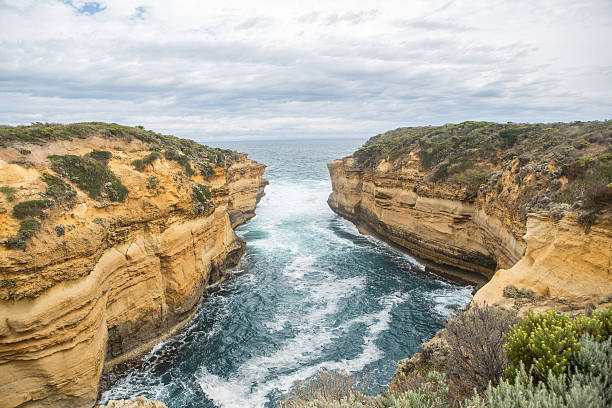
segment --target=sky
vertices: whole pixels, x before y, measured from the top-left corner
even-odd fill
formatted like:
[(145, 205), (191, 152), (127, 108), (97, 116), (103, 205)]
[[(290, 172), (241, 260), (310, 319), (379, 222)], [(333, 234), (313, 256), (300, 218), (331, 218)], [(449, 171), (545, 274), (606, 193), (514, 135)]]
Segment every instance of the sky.
[(148, 129), (204, 141), (307, 138), (362, 138), (403, 126), (436, 125), (472, 120), (538, 122), (612, 119), (612, 0), (455, 0), (301, 1), (103, 0), (0, 0), (0, 123), (12, 125), (45, 122), (101, 121), (144, 126)]

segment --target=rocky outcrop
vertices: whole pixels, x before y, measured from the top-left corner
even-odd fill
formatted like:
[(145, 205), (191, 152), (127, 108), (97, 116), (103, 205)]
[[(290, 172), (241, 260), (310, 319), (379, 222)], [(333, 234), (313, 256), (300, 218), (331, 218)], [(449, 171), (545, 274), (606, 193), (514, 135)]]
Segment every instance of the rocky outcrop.
[(610, 212), (604, 209), (598, 213), (597, 223), (586, 230), (584, 224), (577, 221), (578, 212), (565, 210), (560, 218), (547, 211), (528, 213), (526, 224), (517, 213), (521, 208), (511, 203), (518, 185), (512, 182), (513, 168), (509, 166), (508, 171), (493, 173), (492, 179), (498, 184), (490, 188), (485, 185), (477, 195), (470, 195), (467, 189), (455, 183), (431, 183), (420, 169), (416, 155), (398, 165), (383, 159), (375, 168), (356, 165), (354, 158), (350, 157), (328, 163), (332, 184), (332, 192), (328, 200), (329, 206), (336, 212), (354, 222), (362, 232), (372, 234), (417, 256), (438, 263), (478, 273), (481, 278), (456, 272), (458, 277), (476, 284), (487, 282), (475, 295), (475, 302), (513, 306), (518, 299), (504, 296), (504, 288), (513, 286), (531, 294), (527, 307), (535, 307), (536, 303), (550, 307), (571, 303), (576, 305), (590, 303), (596, 304), (612, 293), (612, 226)]
[[(162, 156), (137, 172), (132, 162), (150, 153), (150, 143), (136, 139), (89, 135), (81, 139), (52, 141), (42, 144), (28, 144), (27, 166), (15, 159), (22, 145), (0, 148), (0, 184), (13, 188), (15, 197), (12, 202), (0, 194), (0, 236), (8, 237), (17, 234), (20, 222), (10, 210), (15, 204), (44, 195), (47, 185), (42, 181), (43, 173), (54, 174), (47, 157), (51, 154), (83, 155), (97, 148), (113, 154), (107, 166), (130, 191), (124, 202), (113, 202), (103, 198), (93, 199), (78, 188), (75, 199), (69, 203), (57, 203), (44, 210), (37, 235), (27, 239), (27, 249), (0, 249), (0, 407), (91, 407), (95, 404), (101, 371), (143, 352), (184, 325), (197, 310), (201, 295), (208, 286), (223, 279), (225, 269), (237, 265), (246, 244), (233, 232), (233, 227), (252, 217), (266, 182), (262, 177), (265, 167), (240, 153), (226, 158), (225, 166), (215, 166), (207, 173), (186, 175), (186, 167)], [(205, 187), (211, 196), (204, 206), (194, 196), (195, 184)]]
[[(521, 258), (525, 245), (521, 238), (517, 236), (498, 219), (484, 212), (475, 202), (466, 200), (466, 191), (451, 185), (426, 183), (416, 164), (404, 167), (400, 170), (394, 170), (389, 162), (384, 162), (374, 169), (354, 167), (354, 159), (346, 158), (328, 163), (332, 184), (332, 192), (327, 202), (335, 212), (353, 221), (363, 232), (371, 233), (420, 257), (445, 265), (458, 268), (464, 271), (455, 271), (460, 278), (479, 283), (491, 277), (499, 265), (509, 267)], [(472, 272), (480, 275), (470, 274), (465, 272)]]
[(127, 400), (113, 400), (109, 401), (106, 405), (98, 407), (109, 408), (167, 408), (166, 404), (162, 402), (158, 401), (150, 401), (143, 397), (138, 397), (138, 398)]
[(548, 303), (556, 307), (563, 304), (574, 303), (576, 308), (589, 303), (595, 305), (612, 302), (609, 296), (612, 292), (612, 218), (609, 213), (601, 214), (597, 224), (592, 226), (588, 232), (576, 220), (576, 214), (568, 213), (560, 220), (556, 221), (547, 213), (533, 213), (528, 217), (526, 233), (524, 239), (527, 245), (525, 255), (511, 268), (498, 270), (490, 281), (475, 294), (474, 302), (502, 305), (507, 307), (514, 306), (516, 299), (504, 296), (504, 288), (511, 286), (532, 291), (534, 296), (539, 298), (537, 303)]

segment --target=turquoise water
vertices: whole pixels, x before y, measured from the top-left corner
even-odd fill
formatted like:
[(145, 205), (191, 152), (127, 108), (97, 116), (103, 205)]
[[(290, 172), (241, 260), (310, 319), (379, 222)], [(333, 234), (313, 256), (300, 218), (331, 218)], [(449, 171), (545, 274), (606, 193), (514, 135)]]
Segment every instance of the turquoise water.
[(192, 323), (177, 336), (157, 346), (132, 369), (103, 394), (103, 400), (144, 396), (165, 401), (169, 407), (271, 407), (295, 381), (308, 378), (323, 368), (340, 368), (369, 375), (380, 389), (393, 378), (396, 362), (417, 352), (421, 343), (434, 335), (454, 305), (463, 305), (471, 299), (471, 288), (452, 285), (423, 274), (423, 267), (410, 257), (358, 232), (351, 223), (334, 214), (325, 203), (332, 186), (324, 163), (349, 154), (362, 144), (362, 140), (339, 141), (239, 142), (218, 145), (251, 153), (250, 157), (268, 165), (266, 176), (270, 183), (253, 219), (236, 230), (247, 243), (247, 250), (240, 267), (232, 271), (228, 280), (207, 292), (199, 312)]

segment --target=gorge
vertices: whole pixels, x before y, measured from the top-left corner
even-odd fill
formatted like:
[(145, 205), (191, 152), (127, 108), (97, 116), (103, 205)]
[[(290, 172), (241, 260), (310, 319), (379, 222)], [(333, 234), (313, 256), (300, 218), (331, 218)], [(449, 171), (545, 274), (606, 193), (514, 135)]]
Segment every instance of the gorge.
[[(610, 170), (610, 121), (567, 124), (504, 124), (469, 122), (439, 127), (402, 128), (376, 136), (359, 148), (363, 140), (235, 142), (222, 144), (250, 156), (132, 128), (103, 124), (77, 124), (26, 133), (10, 132), (0, 147), (0, 216), (5, 249), (0, 247), (0, 350), (1, 406), (86, 406), (122, 398), (144, 397), (165, 402), (170, 407), (273, 406), (291, 386), (323, 369), (344, 369), (370, 375), (378, 392), (392, 380), (397, 361), (418, 352), (422, 343), (434, 336), (454, 309), (473, 301), (518, 309), (580, 310), (611, 303), (612, 220), (609, 209), (610, 185), (602, 182)], [(86, 175), (68, 166), (76, 164), (106, 178), (97, 192), (81, 182)], [(103, 385), (98, 396), (98, 382), (104, 370)]]

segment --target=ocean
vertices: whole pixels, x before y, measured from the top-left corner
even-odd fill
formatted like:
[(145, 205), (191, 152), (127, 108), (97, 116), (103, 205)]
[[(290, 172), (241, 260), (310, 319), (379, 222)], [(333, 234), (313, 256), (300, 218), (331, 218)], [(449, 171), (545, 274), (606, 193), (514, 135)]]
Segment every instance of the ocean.
[(332, 188), (325, 162), (352, 154), (365, 140), (304, 140), (300, 141), (245, 141), (208, 144), (249, 153), (249, 157), (268, 166), (265, 176), (270, 182), (253, 218), (237, 229), (237, 234), (247, 242), (247, 249), (240, 266), (231, 271), (227, 280), (206, 292), (200, 309), (193, 321), (176, 336), (158, 345), (149, 353), (136, 361), (102, 396), (101, 401), (141, 396), (164, 401), (170, 408), (197, 407), (274, 407), (296, 381), (308, 379), (322, 369), (343, 369), (372, 379), (375, 393), (384, 388), (393, 377), (397, 361), (418, 352), (421, 343), (432, 337), (455, 307), (465, 305), (471, 298), (471, 287), (452, 284), (423, 273), (424, 267), (408, 254), (404, 254), (373, 238), (360, 234), (352, 224), (333, 213), (325, 203)]

